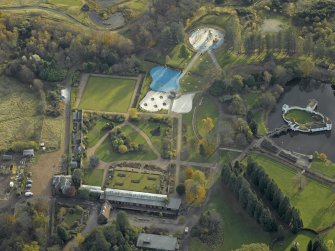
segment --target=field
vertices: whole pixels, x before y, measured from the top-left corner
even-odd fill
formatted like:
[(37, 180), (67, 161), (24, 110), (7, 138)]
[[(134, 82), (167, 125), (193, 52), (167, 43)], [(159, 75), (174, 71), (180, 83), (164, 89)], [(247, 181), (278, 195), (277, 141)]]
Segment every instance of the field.
[(200, 26), (203, 25), (212, 25), (216, 26), (225, 27), (226, 24), (229, 18), (229, 16), (228, 15), (224, 16), (220, 15), (221, 16), (215, 15), (207, 15), (203, 17), (199, 19), (201, 20), (196, 21), (196, 24)]
[(111, 77), (102, 77), (90, 76), (79, 105), (79, 108), (89, 110), (111, 112), (127, 112), (131, 101), (135, 86), (135, 80), (113, 78)]
[[(135, 172), (127, 171), (118, 171), (118, 170), (113, 172), (113, 176), (111, 181), (108, 187), (118, 189), (127, 190), (131, 190), (141, 192), (155, 193), (159, 193), (160, 187), (160, 175), (156, 175), (144, 173)], [(139, 181), (139, 183), (135, 183), (131, 180), (136, 181), (134, 180)], [(120, 177), (123, 176), (124, 174), (124, 177)]]
[(11, 79), (3, 77), (0, 77), (0, 95), (1, 99), (0, 114), (0, 149), (10, 147), (11, 143), (15, 141), (29, 141), (33, 140), (38, 142), (40, 137), (43, 120), (42, 116), (37, 115), (37, 98), (28, 87), (28, 85), (21, 84)]
[(104, 170), (102, 169), (86, 169), (85, 172), (84, 179), (83, 177), (84, 184), (95, 186), (102, 186), (103, 177), (104, 173)]
[[(184, 160), (202, 162), (207, 162), (211, 161), (214, 155), (207, 157), (209, 156), (202, 157), (199, 153), (198, 144), (199, 142), (195, 134), (192, 127), (193, 113), (196, 105), (198, 105), (202, 97), (196, 95), (194, 99), (194, 104), (193, 108), (191, 112), (186, 114), (182, 116), (183, 126), (186, 130), (186, 132), (183, 132), (183, 138), (186, 139), (186, 142), (183, 142), (183, 147), (181, 156), (183, 161)], [(201, 120), (209, 116), (213, 119), (214, 126), (217, 122), (218, 113), (218, 109), (216, 105), (213, 101), (209, 96), (204, 96), (202, 101), (202, 105), (197, 108), (196, 114), (195, 121), (198, 132), (199, 130), (200, 137), (204, 135), (204, 131)], [(216, 142), (214, 138), (217, 128), (215, 127), (210, 133), (209, 137), (211, 144), (212, 141)]]
[(335, 221), (334, 217), (335, 209), (334, 203), (335, 199), (335, 195), (332, 189), (306, 177), (306, 183), (301, 191), (299, 190), (294, 181), (294, 177), (296, 176), (296, 172), (288, 166), (261, 155), (252, 155), (252, 159), (259, 163), (274, 180), (282, 191), (289, 197), (292, 204), (300, 211), (302, 219), (304, 223), (304, 227), (311, 228), (315, 230), (320, 230), (333, 224)]
[(166, 64), (180, 69), (185, 68), (192, 57), (193, 56), (193, 52), (188, 49), (187, 50), (189, 54), (189, 57), (187, 58), (180, 57), (180, 48), (181, 48), (183, 44), (179, 44), (170, 52), (168, 60), (167, 59)]
[(289, 236), (285, 236), (285, 238), (283, 242), (279, 242), (274, 245), (273, 250), (274, 251), (290, 251), (293, 244), (297, 242), (299, 243), (299, 250), (307, 250), (307, 246), (310, 239), (314, 239), (315, 237), (312, 233), (303, 231), (296, 235), (289, 234)]
[[(195, 251), (209, 250), (218, 251), (230, 251), (239, 248), (242, 244), (259, 243), (265, 243), (269, 244), (271, 240), (270, 234), (263, 231), (259, 225), (250, 217), (246, 213), (240, 206), (238, 202), (233, 195), (230, 190), (224, 187), (223, 188), (219, 187), (214, 192), (211, 197), (209, 203), (208, 209), (215, 209), (222, 217), (224, 224), (224, 242), (222, 246), (214, 249), (212, 249), (197, 239), (192, 237), (190, 248), (190, 250)], [(222, 186), (221, 182), (219, 182), (218, 186)]]
[(44, 118), (43, 123), (41, 135), (40, 142), (45, 144), (45, 147), (48, 149), (54, 150), (59, 149), (62, 143), (63, 129), (63, 121), (64, 120), (60, 119)]
[(106, 132), (104, 131), (102, 131), (102, 129), (106, 124), (109, 121), (104, 119), (99, 119), (96, 123), (94, 127), (89, 130), (86, 136), (87, 138), (88, 143), (88, 147), (93, 147)]
[(331, 178), (335, 178), (335, 164), (331, 162), (324, 162), (317, 160), (312, 161), (311, 170), (315, 171)]
[(265, 115), (263, 110), (259, 110), (261, 111), (256, 112), (254, 116), (255, 122), (257, 123), (258, 135), (263, 135), (267, 134), (268, 130), (265, 123), (265, 118), (264, 120)]
[[(163, 142), (163, 140), (167, 138), (164, 134), (165, 130), (166, 130), (170, 127), (168, 125), (161, 123), (156, 123), (148, 121), (141, 121), (135, 125), (140, 128), (150, 139), (156, 149), (160, 151), (158, 152), (162, 152)], [(158, 135), (156, 136), (151, 134), (151, 130), (152, 131), (158, 128), (156, 127), (160, 127), (160, 135)]]
[(208, 55), (207, 53), (198, 58), (190, 70), (180, 81), (181, 88), (180, 88), (182, 93), (186, 92), (201, 91), (208, 87), (215, 75), (215, 71), (216, 69), (211, 59)]
[(306, 111), (294, 109), (295, 110), (289, 110), (284, 116), (285, 118), (298, 124), (309, 124), (317, 122), (321, 122), (323, 120), (321, 116), (317, 115), (314, 114)]
[(117, 153), (119, 152), (114, 152), (112, 148), (112, 143), (108, 136), (105, 141), (99, 146), (95, 154), (96, 155), (102, 160), (106, 162), (116, 161), (121, 160), (151, 160), (156, 159), (156, 156), (152, 151), (149, 146), (146, 142), (144, 138), (140, 135), (132, 128), (129, 126), (123, 126), (121, 131), (135, 143), (138, 144), (143, 144), (146, 151), (142, 152), (130, 152), (123, 154)]

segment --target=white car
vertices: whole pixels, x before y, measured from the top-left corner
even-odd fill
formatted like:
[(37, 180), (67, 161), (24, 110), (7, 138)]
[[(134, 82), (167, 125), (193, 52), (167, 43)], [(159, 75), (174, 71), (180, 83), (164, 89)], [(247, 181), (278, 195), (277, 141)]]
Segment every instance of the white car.
[(189, 228), (187, 227), (185, 227), (185, 233), (188, 233), (189, 232)]
[(25, 196), (28, 197), (34, 196), (33, 195), (33, 193), (31, 192), (25, 192)]

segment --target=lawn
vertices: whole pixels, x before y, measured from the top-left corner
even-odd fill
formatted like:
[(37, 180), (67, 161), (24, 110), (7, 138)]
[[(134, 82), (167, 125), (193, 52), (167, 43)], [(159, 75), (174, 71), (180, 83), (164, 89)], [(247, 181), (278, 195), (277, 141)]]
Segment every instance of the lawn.
[(217, 77), (218, 77), (216, 68), (208, 54), (207, 53), (202, 56), (200, 56), (191, 68), (189, 72), (180, 80), (180, 84), (181, 86), (180, 91), (184, 93), (186, 92), (201, 91), (206, 89), (216, 76)]
[(216, 26), (225, 27), (226, 24), (228, 19), (229, 19), (229, 15), (224, 16), (220, 15), (221, 16), (215, 15), (207, 15), (201, 18), (199, 19), (201, 20), (196, 21), (197, 25), (212, 25)]
[(334, 203), (335, 199), (335, 193), (331, 188), (323, 185), (316, 181), (306, 178), (306, 183), (304, 186), (302, 191), (298, 191), (298, 187), (294, 184), (294, 178), (296, 175), (296, 171), (285, 165), (262, 155), (252, 155), (252, 159), (259, 163), (274, 180), (283, 192), (290, 198), (292, 205), (299, 209), (305, 227), (311, 228), (315, 230), (320, 230), (335, 223), (334, 213), (335, 215), (335, 207)]
[(80, 222), (80, 221), (82, 217), (82, 215), (80, 214), (74, 213), (70, 213), (68, 209), (67, 210), (67, 211), (65, 215), (64, 214), (62, 223), (64, 223), (71, 229), (75, 222)]
[[(160, 175), (156, 175), (144, 173), (135, 172), (127, 171), (118, 171), (118, 170), (113, 172), (113, 177), (108, 187), (111, 188), (126, 190), (131, 190), (141, 192), (155, 193), (159, 193), (160, 189)], [(131, 182), (133, 181), (139, 181), (139, 183)], [(123, 176), (125, 177), (120, 177)]]
[[(166, 137), (164, 132), (169, 128), (169, 126), (165, 124), (161, 123), (156, 123), (148, 121), (141, 121), (135, 125), (140, 128), (150, 139), (156, 149), (160, 151), (158, 152), (162, 152), (163, 142), (163, 141)], [(152, 131), (158, 127), (160, 127), (160, 135), (155, 136), (151, 134), (151, 130)], [(171, 130), (173, 129), (170, 126)]]
[(29, 141), (33, 140), (38, 142), (40, 138), (43, 121), (43, 117), (38, 115), (37, 114), (38, 99), (26, 83), (19, 83), (15, 80), (4, 77), (0, 77), (0, 95), (1, 99), (0, 114), (0, 149), (7, 149), (14, 141)]
[(95, 126), (92, 127), (88, 132), (86, 136), (87, 137), (88, 147), (93, 147), (100, 139), (105, 133), (107, 133), (106, 131), (102, 131), (102, 129), (106, 124), (109, 121), (105, 119), (101, 119), (96, 122)]
[(84, 184), (90, 185), (93, 186), (102, 186), (103, 177), (104, 173), (104, 170), (102, 169), (87, 169), (86, 168), (85, 173), (83, 180)]
[(189, 57), (187, 58), (180, 57), (180, 50), (183, 44), (183, 43), (176, 45), (170, 53), (169, 56), (168, 60), (166, 62), (167, 65), (181, 69), (185, 68), (193, 56), (194, 54), (191, 50), (187, 49), (188, 53), (189, 53)]
[(310, 124), (323, 121), (322, 117), (306, 111), (302, 110), (294, 109), (295, 110), (290, 110), (283, 116), (287, 119), (293, 122), (300, 124)]
[[(188, 161), (205, 162), (209, 162), (215, 159), (216, 155), (207, 156), (203, 157), (199, 154), (198, 146), (199, 142), (196, 136), (193, 131), (192, 125), (193, 115), (195, 105), (198, 105), (203, 96), (196, 95), (194, 99), (194, 105), (191, 112), (183, 115), (182, 119), (183, 127), (183, 138), (187, 142), (183, 141), (182, 155), (181, 156), (182, 160)], [(199, 133), (204, 133), (201, 124), (202, 124), (201, 120), (209, 116), (213, 118), (214, 125), (216, 125), (218, 113), (217, 108), (215, 104), (212, 99), (208, 96), (204, 96), (202, 101), (202, 105), (197, 108), (196, 116), (196, 120), (197, 126), (200, 131)], [(210, 133), (209, 139), (213, 139), (216, 133), (216, 127)]]
[[(145, 78), (144, 77), (143, 83), (141, 89), (140, 95), (138, 101), (138, 109), (141, 109), (139, 105), (140, 101), (145, 97), (148, 91), (150, 91), (150, 85), (152, 81), (152, 79), (149, 73), (148, 72)], [(147, 71), (150, 71), (151, 67), (150, 69)]]
[(50, 4), (57, 5), (62, 5), (71, 7), (76, 6), (77, 6), (81, 7), (82, 5), (82, 0), (48, 0), (45, 2)]
[(43, 123), (41, 135), (40, 142), (45, 144), (45, 148), (55, 150), (59, 148), (61, 148), (60, 147), (62, 143), (63, 129), (63, 121), (62, 119), (44, 118)]
[[(214, 249), (212, 249), (195, 238), (192, 238), (190, 246), (190, 250), (195, 251), (211, 250), (216, 251), (230, 251), (239, 248), (242, 244), (259, 243), (264, 243), (269, 244), (271, 240), (271, 235), (268, 233), (263, 231), (259, 224), (249, 216), (246, 213), (240, 206), (239, 202), (235, 198), (229, 189), (220, 187), (215, 190), (210, 199), (208, 209), (215, 209), (222, 217), (224, 224), (224, 242), (222, 246)], [(218, 186), (222, 186), (222, 182), (219, 182)]]
[(315, 160), (312, 162), (311, 169), (311, 170), (315, 171), (331, 178), (335, 178), (335, 164), (329, 161), (325, 162), (323, 162), (319, 160)]
[(135, 143), (138, 144), (143, 144), (146, 151), (142, 152), (130, 152), (123, 154), (117, 153), (119, 152), (114, 152), (112, 148), (112, 143), (109, 137), (107, 137), (103, 143), (99, 146), (95, 153), (100, 159), (106, 162), (116, 161), (123, 160), (152, 160), (156, 159), (157, 156), (153, 153), (149, 146), (146, 142), (144, 138), (139, 134), (131, 127), (127, 125), (122, 127), (122, 132), (130, 139)]
[(260, 110), (254, 114), (254, 119), (257, 124), (258, 134), (259, 135), (266, 135), (268, 131), (268, 130), (265, 123), (265, 115), (263, 110)]
[(307, 250), (307, 246), (310, 239), (314, 239), (315, 237), (316, 236), (311, 233), (306, 231), (307, 232), (303, 231), (296, 235), (289, 234), (286, 236), (285, 237), (284, 241), (276, 243), (273, 248), (273, 251), (290, 251), (292, 246), (297, 242), (299, 243), (299, 250)]
[[(205, 137), (207, 133), (205, 128), (204, 128), (202, 120), (208, 117), (212, 118), (214, 126), (215, 126), (216, 126), (219, 114), (219, 110), (213, 98), (209, 96), (204, 96), (201, 102), (201, 105), (199, 105), (196, 114), (196, 121), (197, 129), (200, 135), (200, 136)], [(213, 136), (214, 133), (215, 135), (216, 127), (214, 127), (210, 133), (210, 136)]]
[(249, 110), (251, 109), (259, 103), (260, 98), (262, 94), (262, 91), (251, 91), (244, 95), (243, 98), (248, 109)]
[(79, 105), (79, 108), (89, 110), (101, 111), (110, 112), (127, 112), (132, 98), (136, 82), (135, 80), (113, 78), (111, 77), (104, 77), (90, 76)]

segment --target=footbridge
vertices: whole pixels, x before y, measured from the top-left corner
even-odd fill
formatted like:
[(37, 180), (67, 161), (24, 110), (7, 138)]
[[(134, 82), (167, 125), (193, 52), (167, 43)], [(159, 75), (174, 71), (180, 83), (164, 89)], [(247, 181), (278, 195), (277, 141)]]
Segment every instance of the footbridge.
[(288, 125), (283, 125), (280, 127), (276, 128), (272, 130), (267, 133), (267, 136), (270, 137), (277, 135), (278, 135), (285, 132), (285, 133), (290, 130), (290, 126)]

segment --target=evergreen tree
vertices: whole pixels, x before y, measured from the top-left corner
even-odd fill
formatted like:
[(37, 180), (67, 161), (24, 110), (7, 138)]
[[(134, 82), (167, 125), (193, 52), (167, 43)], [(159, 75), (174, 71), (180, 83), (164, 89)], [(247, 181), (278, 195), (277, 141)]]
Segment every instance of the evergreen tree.
[(204, 157), (207, 155), (205, 147), (203, 143), (202, 142), (199, 146), (199, 154)]
[(309, 240), (307, 248), (307, 251), (313, 251), (313, 244), (312, 240)]
[(185, 58), (185, 59), (189, 57), (189, 53), (185, 45), (183, 44), (180, 49), (179, 57), (181, 58)]

